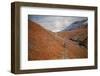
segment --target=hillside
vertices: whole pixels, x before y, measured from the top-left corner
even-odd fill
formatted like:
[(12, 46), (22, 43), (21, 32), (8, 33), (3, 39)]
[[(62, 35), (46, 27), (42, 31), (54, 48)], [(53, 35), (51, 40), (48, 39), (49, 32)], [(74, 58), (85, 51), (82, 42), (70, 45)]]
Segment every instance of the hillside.
[(29, 21), (28, 28), (28, 54), (29, 60), (34, 60), (49, 59), (61, 59), (62, 58), (62, 54), (63, 48), (59, 42), (60, 41), (55, 40), (53, 36), (48, 33), (49, 32), (44, 29), (44, 28), (37, 24), (33, 22)]
[(86, 58), (88, 53), (87, 46), (87, 37), (88, 39), (87, 34), (87, 28), (83, 28), (75, 30), (68, 32), (62, 32), (58, 33), (59, 36), (63, 38), (64, 38), (65, 42), (65, 49), (66, 47), (65, 51), (68, 53), (66, 54), (65, 55), (70, 58)]
[(88, 54), (87, 49), (87, 27), (83, 28), (79, 28), (75, 30), (71, 31), (65, 31), (56, 33), (49, 31), (45, 29), (41, 26), (38, 24), (34, 22), (29, 20), (28, 27), (28, 59), (31, 60), (41, 60), (56, 59), (61, 59), (76, 58), (86, 58), (87, 56), (87, 52)]

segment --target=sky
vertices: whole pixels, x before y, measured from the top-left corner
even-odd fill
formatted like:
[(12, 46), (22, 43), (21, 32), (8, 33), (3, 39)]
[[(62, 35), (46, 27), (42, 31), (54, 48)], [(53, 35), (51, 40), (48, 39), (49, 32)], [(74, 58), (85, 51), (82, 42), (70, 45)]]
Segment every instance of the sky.
[(28, 18), (30, 20), (37, 23), (37, 24), (41, 24), (39, 25), (41, 26), (47, 30), (54, 32), (59, 32), (65, 29), (66, 28), (72, 23), (76, 21), (80, 21), (86, 19), (86, 17), (76, 17), (72, 16), (74, 17), (70, 16), (57, 16), (43, 15), (29, 15)]

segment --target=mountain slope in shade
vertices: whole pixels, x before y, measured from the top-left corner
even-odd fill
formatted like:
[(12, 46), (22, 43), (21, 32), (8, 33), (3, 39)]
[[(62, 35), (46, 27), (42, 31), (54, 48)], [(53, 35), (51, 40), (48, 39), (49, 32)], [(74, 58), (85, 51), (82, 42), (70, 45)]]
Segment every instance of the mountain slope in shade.
[(55, 40), (53, 36), (48, 33), (49, 32), (44, 29), (44, 28), (37, 24), (33, 22), (29, 21), (28, 28), (28, 46), (29, 44), (28, 48), (29, 52), (28, 50), (28, 56), (29, 60), (39, 60), (43, 59), (41, 60), (50, 59), (61, 59), (62, 57), (62, 52), (63, 48), (59, 42), (60, 41)]
[[(87, 47), (85, 47), (87, 44), (87, 27), (83, 28), (79, 28), (75, 30), (71, 31), (67, 31), (55, 33), (47, 30), (42, 27), (38, 24), (29, 20), (28, 27), (28, 60), (41, 60), (56, 59), (66, 59), (70, 58), (68, 59), (73, 58), (87, 58)], [(81, 44), (82, 43), (84, 44)]]
[(63, 31), (70, 31), (80, 28), (87, 27), (87, 19), (84, 20), (78, 21), (76, 21), (74, 22), (64, 29)]

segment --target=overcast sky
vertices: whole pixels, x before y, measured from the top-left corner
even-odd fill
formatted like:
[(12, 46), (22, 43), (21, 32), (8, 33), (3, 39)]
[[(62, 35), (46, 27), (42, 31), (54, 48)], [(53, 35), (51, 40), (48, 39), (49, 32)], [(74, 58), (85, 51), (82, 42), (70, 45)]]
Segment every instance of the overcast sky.
[(46, 29), (53, 32), (58, 32), (64, 30), (66, 28), (72, 23), (76, 21), (80, 21), (84, 19), (86, 19), (86, 17), (77, 17), (63, 16), (47, 16), (43, 15), (45, 16), (41, 15), (29, 15), (28, 19), (29, 17), (29, 21), (30, 20), (35, 22), (39, 24)]

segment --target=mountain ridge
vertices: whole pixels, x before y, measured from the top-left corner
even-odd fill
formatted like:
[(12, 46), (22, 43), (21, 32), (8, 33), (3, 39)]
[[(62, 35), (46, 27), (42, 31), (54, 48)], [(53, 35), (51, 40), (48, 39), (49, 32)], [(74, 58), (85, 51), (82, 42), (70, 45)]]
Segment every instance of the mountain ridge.
[(70, 31), (80, 28), (87, 27), (88, 24), (87, 23), (88, 20), (86, 19), (80, 21), (76, 21), (72, 23), (67, 27), (62, 31)]

